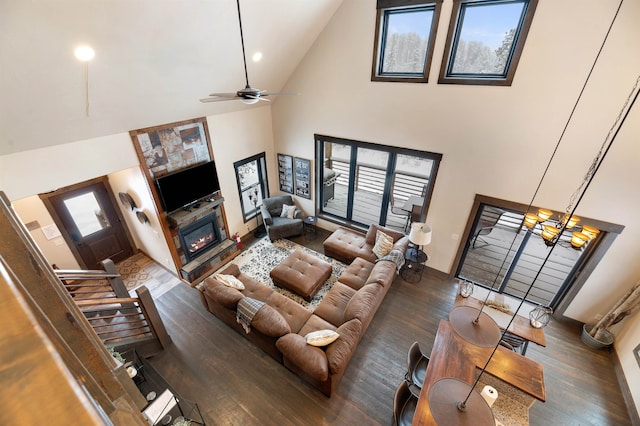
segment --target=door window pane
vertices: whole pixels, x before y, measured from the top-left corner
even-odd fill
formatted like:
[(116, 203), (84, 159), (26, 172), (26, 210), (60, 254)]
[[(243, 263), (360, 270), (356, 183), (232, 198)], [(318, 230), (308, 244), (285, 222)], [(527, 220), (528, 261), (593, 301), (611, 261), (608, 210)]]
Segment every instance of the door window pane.
[(350, 183), (351, 146), (329, 142), (324, 142), (324, 154), (323, 185), (322, 194), (324, 210), (326, 212), (341, 217), (347, 217), (348, 194)]
[(355, 186), (353, 208), (352, 221), (366, 225), (378, 224), (380, 220), (382, 200), (385, 186), (389, 157), (389, 153), (379, 150), (368, 149), (359, 147), (357, 150), (357, 159), (355, 175)]
[[(504, 293), (520, 298), (524, 297), (531, 284), (534, 284), (526, 299), (530, 303), (549, 305), (568, 279), (584, 252), (570, 248), (571, 231), (567, 230), (552, 252), (538, 275), (539, 270), (549, 253), (550, 247), (546, 246), (540, 235), (540, 225), (536, 226), (532, 232), (527, 232), (527, 228), (522, 225), (524, 214), (487, 205), (483, 205), (479, 211), (471, 234), (468, 248), (462, 259), (458, 277), (492, 288), (500, 293)], [(554, 224), (554, 220), (549, 220), (546, 224)]]
[(390, 200), (387, 215), (386, 226), (401, 231), (407, 231), (410, 223), (419, 221), (421, 217), (423, 208), (425, 204), (427, 189), (434, 162), (432, 159), (424, 158), (399, 153), (396, 157), (396, 165), (391, 189)]
[(72, 198), (65, 199), (64, 203), (72, 218), (82, 237), (85, 237), (109, 227), (110, 224), (95, 195), (92, 191)]

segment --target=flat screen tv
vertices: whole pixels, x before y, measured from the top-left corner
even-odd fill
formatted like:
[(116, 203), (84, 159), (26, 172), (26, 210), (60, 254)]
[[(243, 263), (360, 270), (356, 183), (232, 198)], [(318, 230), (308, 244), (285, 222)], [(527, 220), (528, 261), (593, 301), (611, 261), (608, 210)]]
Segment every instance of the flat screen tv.
[(214, 161), (201, 164), (166, 175), (156, 179), (157, 188), (165, 211), (171, 212), (210, 195), (220, 190), (220, 186)]

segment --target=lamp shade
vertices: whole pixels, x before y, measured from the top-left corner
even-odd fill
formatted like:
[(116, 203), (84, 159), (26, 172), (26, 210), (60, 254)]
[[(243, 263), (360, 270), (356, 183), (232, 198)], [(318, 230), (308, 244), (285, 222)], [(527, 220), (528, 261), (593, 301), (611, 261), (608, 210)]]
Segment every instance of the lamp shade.
[(410, 230), (409, 239), (412, 243), (418, 246), (424, 246), (430, 244), (432, 231), (431, 227), (424, 223), (413, 223)]
[(579, 248), (583, 246), (586, 242), (590, 240), (589, 236), (588, 235), (583, 233), (584, 232), (573, 232), (571, 241), (571, 245), (575, 248)]
[(539, 209), (538, 212), (539, 221), (541, 222), (545, 222), (547, 220), (552, 216), (553, 212), (549, 210), (545, 209)]
[(548, 225), (547, 225), (543, 227), (542, 235), (541, 233), (542, 238), (546, 240), (546, 241), (550, 241), (553, 240), (560, 230), (554, 226)]
[(572, 216), (567, 219), (566, 215), (564, 219), (563, 220), (563, 224), (565, 220), (566, 222), (566, 228), (569, 229), (574, 227), (580, 220), (580, 218), (576, 216)]
[(533, 228), (538, 222), (539, 218), (540, 219), (538, 215), (531, 213), (529, 213), (525, 215), (524, 221), (524, 225), (529, 228)]
[(594, 239), (600, 232), (598, 228), (592, 227), (594, 226), (583, 225), (582, 230), (581, 232), (589, 237), (590, 240)]

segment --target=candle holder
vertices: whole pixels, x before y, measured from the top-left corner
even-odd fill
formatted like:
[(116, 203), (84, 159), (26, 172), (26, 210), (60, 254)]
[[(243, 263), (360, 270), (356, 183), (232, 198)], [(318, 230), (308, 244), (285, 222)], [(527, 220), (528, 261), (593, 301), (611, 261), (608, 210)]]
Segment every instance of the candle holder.
[(459, 293), (462, 297), (467, 298), (473, 294), (474, 286), (472, 282), (464, 280), (459, 280)]
[(549, 307), (539, 305), (532, 310), (531, 310), (529, 314), (531, 326), (535, 328), (542, 328), (546, 326), (550, 321), (553, 310)]

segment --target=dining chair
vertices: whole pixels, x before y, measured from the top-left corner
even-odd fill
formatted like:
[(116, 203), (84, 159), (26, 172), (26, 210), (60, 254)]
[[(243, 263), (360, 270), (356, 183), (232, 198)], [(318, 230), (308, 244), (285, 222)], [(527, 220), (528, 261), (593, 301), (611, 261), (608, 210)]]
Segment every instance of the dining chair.
[(410, 426), (412, 422), (418, 402), (419, 390), (415, 390), (415, 386), (409, 384), (403, 380), (396, 390), (394, 398), (394, 407), (393, 411), (394, 415), (394, 425), (399, 426)]
[(421, 350), (418, 342), (416, 340), (410, 347), (407, 356), (407, 363), (408, 369), (405, 378), (407, 382), (414, 385), (420, 390), (425, 378), (427, 368), (429, 361), (429, 357), (424, 354)]

